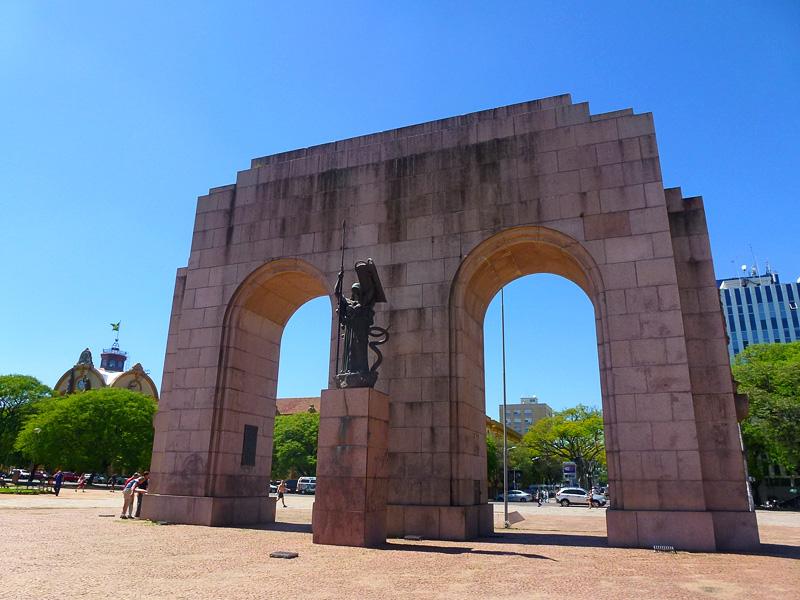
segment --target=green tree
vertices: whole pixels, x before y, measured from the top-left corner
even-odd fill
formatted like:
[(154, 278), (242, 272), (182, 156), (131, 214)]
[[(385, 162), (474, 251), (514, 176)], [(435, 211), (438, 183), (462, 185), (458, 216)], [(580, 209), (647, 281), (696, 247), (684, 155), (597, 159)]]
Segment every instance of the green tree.
[(272, 471), (272, 477), (276, 479), (283, 478), (293, 478), (297, 476), (310, 476), (316, 473), (318, 438), (320, 418), (318, 413), (299, 413), (290, 415), (278, 415), (275, 420)]
[(36, 413), (27, 420), (17, 439), (16, 448), (35, 462), (46, 465), (51, 468), (60, 467), (81, 471), (107, 472), (111, 468), (118, 472), (129, 472), (149, 467), (153, 441), (153, 419), (157, 406), (154, 399), (146, 395), (124, 389), (104, 388), (38, 401)]
[(742, 433), (746, 448), (749, 471), (757, 480), (766, 476), (765, 469), (769, 463), (780, 465), (795, 476), (800, 472), (800, 342), (784, 344), (765, 344), (751, 345), (735, 357), (733, 371), (740, 392), (749, 396), (749, 414), (742, 424)]
[(14, 455), (14, 444), (25, 420), (32, 412), (38, 400), (52, 396), (52, 390), (33, 377), (24, 375), (13, 374), (0, 376), (0, 464), (7, 464), (11, 461), (17, 459)]
[(533, 455), (552, 462), (571, 461), (576, 462), (579, 480), (587, 484), (590, 474), (602, 472), (605, 468), (606, 462), (604, 443), (602, 414), (600, 410), (581, 405), (555, 413), (553, 417), (539, 420), (524, 436), (523, 443)]
[(502, 445), (492, 433), (487, 432), (486, 437), (487, 467), (487, 480), (490, 491), (498, 489), (502, 487)]

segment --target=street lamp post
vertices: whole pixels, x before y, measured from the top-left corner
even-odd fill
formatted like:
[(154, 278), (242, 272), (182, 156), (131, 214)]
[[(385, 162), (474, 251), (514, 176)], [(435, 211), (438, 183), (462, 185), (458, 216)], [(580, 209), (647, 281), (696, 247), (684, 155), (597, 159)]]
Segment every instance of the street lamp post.
[(501, 286), (501, 331), (502, 353), (502, 371), (503, 393), (503, 488), (504, 510), (504, 528), (510, 528), (508, 513), (508, 474), (507, 455), (508, 451), (507, 442), (507, 419), (508, 421), (507, 410), (506, 375), (505, 340), (504, 315), (504, 290)]

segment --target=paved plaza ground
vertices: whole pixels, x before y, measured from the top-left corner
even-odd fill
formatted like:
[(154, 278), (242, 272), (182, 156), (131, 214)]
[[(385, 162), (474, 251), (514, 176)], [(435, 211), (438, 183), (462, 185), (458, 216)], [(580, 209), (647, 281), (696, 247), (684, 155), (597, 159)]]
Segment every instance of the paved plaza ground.
[[(207, 598), (403, 598), (426, 599), (539, 598), (600, 599), (797, 598), (800, 583), (800, 513), (763, 512), (758, 515), (763, 545), (761, 554), (660, 553), (606, 547), (604, 511), (575, 507), (512, 505), (524, 519), (507, 532), (502, 529), (502, 504), (495, 505), (497, 536), (476, 541), (458, 542), (391, 540), (380, 550), (312, 545), (310, 527), (312, 497), (288, 496), (288, 508), (278, 507), (278, 523), (268, 528), (211, 528), (119, 520), (122, 494), (91, 490), (84, 493), (67, 489), (59, 496), (0, 496), (0, 520), (4, 542), (0, 573), (0, 598), (181, 598), (200, 600)], [(288, 560), (269, 559), (269, 553), (276, 550), (299, 551), (299, 558)]]

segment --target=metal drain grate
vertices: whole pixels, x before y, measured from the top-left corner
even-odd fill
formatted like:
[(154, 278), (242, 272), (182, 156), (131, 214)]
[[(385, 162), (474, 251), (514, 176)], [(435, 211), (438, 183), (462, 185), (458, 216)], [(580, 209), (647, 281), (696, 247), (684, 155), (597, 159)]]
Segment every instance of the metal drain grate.
[(676, 551), (674, 547), (669, 545), (654, 545), (652, 549), (656, 552), (662, 552), (675, 553)]

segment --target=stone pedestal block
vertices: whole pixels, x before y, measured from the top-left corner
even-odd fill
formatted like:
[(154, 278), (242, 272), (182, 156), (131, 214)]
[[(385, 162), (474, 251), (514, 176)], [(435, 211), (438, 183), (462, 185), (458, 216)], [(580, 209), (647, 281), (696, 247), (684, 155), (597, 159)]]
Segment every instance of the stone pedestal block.
[(142, 517), (146, 519), (169, 521), (176, 523), (211, 526), (235, 526), (274, 523), (276, 499), (267, 496), (247, 497), (213, 497), (148, 494), (143, 498)]
[(318, 451), (316, 496), (312, 517), (313, 542), (321, 544), (373, 547), (381, 546), (386, 541), (387, 523), (386, 509), (389, 473), (388, 460), (388, 432), (389, 396), (370, 388), (323, 390), (320, 405), (320, 423)]
[(671, 545), (677, 550), (707, 552), (735, 550), (755, 550), (760, 545), (755, 513), (743, 511), (739, 512), (685, 511), (653, 510), (616, 510), (610, 509), (606, 512), (608, 543), (614, 547), (638, 547), (649, 548), (655, 545)]
[(389, 505), (387, 516), (388, 537), (401, 537), (405, 535), (419, 535), (427, 539), (435, 539), (463, 541), (491, 535), (494, 527), (492, 504), (466, 506), (406, 505)]

